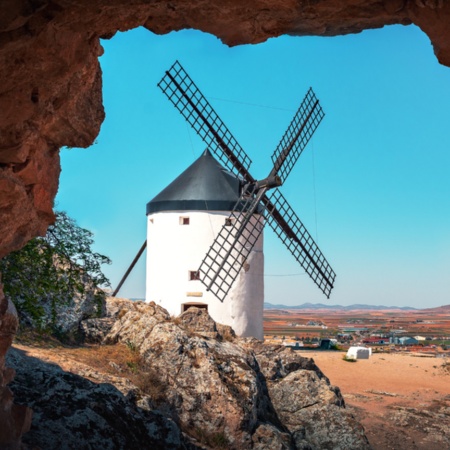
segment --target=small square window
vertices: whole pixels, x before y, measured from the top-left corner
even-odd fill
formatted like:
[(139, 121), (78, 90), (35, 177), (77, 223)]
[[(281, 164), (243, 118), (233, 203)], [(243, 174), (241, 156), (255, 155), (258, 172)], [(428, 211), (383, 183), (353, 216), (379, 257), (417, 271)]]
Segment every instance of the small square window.
[(233, 219), (231, 218), (226, 218), (225, 221), (225, 226), (227, 226), (228, 227), (233, 225)]
[(200, 271), (189, 271), (189, 281), (201, 280), (200, 279)]
[(179, 219), (179, 224), (182, 225), (189, 225), (190, 223), (190, 219), (189, 217), (185, 217), (181, 216)]

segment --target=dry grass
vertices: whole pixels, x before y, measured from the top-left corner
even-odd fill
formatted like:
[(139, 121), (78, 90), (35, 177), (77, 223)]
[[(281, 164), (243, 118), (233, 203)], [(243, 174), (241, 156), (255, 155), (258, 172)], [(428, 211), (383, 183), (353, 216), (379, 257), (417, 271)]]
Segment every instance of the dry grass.
[(196, 427), (191, 430), (190, 434), (201, 443), (204, 444), (210, 448), (215, 449), (226, 449), (230, 448), (230, 443), (225, 433), (223, 432), (218, 432), (210, 433), (199, 427)]
[(28, 332), (17, 337), (16, 343), (37, 349), (41, 349), (46, 352), (49, 350), (56, 351), (59, 359), (63, 357), (86, 365), (94, 369), (99, 372), (128, 379), (145, 394), (150, 396), (155, 403), (157, 404), (163, 401), (166, 393), (166, 388), (157, 370), (149, 366), (139, 353), (136, 347), (131, 343), (120, 343), (112, 345), (93, 345), (87, 344), (75, 346), (67, 346), (51, 336)]
[(157, 405), (163, 403), (166, 397), (167, 387), (162, 380), (159, 374), (155, 369), (149, 368), (143, 370), (140, 367), (134, 377), (134, 384), (145, 394), (150, 396), (151, 398)]

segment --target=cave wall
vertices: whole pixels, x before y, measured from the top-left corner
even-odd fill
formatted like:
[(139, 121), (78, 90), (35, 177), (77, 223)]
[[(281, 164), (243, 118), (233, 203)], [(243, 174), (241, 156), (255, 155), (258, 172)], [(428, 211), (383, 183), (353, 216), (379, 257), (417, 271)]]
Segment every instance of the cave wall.
[(353, 33), (390, 24), (416, 24), (430, 37), (437, 57), (442, 64), (450, 66), (450, 2), (438, 0), (252, 0), (245, 2), (231, 0), (211, 1), (199, 0), (147, 1), (99, 0), (3, 0), (0, 18), (0, 103), (2, 107), (0, 117), (0, 257), (22, 246), (33, 236), (42, 235), (53, 218), (52, 205), (58, 188), (59, 166), (59, 148), (63, 146), (87, 147), (95, 140), (104, 117), (101, 90), (101, 71), (98, 60), (102, 52), (99, 38), (110, 38), (116, 32), (142, 26), (158, 34), (185, 28), (194, 28), (214, 34), (227, 44), (257, 43), (281, 34), (330, 36)]
[[(2, 0), (0, 22), (0, 258), (11, 251), (21, 248), (31, 237), (44, 234), (48, 225), (55, 219), (52, 209), (60, 172), (59, 151), (61, 146), (89, 147), (97, 136), (104, 117), (101, 72), (98, 57), (103, 53), (99, 38), (110, 38), (117, 32), (143, 26), (158, 35), (189, 27), (217, 35), (226, 45), (261, 42), (271, 37), (286, 34), (296, 36), (308, 35), (331, 36), (360, 32), (365, 29), (382, 27), (389, 24), (418, 25), (429, 37), (440, 64), (450, 66), (450, 2), (443, 0), (247, 0), (169, 0)], [(25, 408), (15, 409), (6, 384), (13, 376), (4, 366), (4, 355), (11, 342), (17, 323), (14, 309), (3, 296), (0, 284), (0, 423), (9, 424), (10, 434), (0, 433), (0, 449), (5, 442), (12, 448), (20, 442), (20, 435), (29, 425), (30, 411)]]

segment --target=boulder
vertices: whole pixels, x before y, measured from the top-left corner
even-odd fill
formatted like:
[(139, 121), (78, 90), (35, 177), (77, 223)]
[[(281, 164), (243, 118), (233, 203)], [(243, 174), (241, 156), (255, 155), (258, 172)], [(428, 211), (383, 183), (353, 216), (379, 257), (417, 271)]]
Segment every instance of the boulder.
[(158, 377), (158, 385), (164, 385), (165, 400), (172, 414), (178, 419), (182, 430), (202, 430), (202, 434), (208, 436), (220, 436), (229, 448), (248, 448), (252, 445), (267, 446), (274, 448), (342, 448), (363, 450), (370, 448), (363, 429), (347, 411), (339, 389), (330, 385), (329, 381), (311, 359), (299, 356), (293, 350), (278, 346), (267, 346), (254, 339), (243, 339), (223, 340), (217, 330), (217, 326), (204, 309), (191, 308), (174, 320), (170, 320), (163, 309), (154, 304), (143, 304), (138, 306), (142, 315), (138, 316), (128, 308), (106, 338), (107, 342), (125, 341), (136, 347), (148, 365)]
[(96, 343), (102, 343), (107, 335), (110, 331), (115, 322), (115, 319), (108, 317), (102, 318), (96, 318), (88, 319), (81, 321), (79, 327), (80, 333), (82, 337), (85, 342)]

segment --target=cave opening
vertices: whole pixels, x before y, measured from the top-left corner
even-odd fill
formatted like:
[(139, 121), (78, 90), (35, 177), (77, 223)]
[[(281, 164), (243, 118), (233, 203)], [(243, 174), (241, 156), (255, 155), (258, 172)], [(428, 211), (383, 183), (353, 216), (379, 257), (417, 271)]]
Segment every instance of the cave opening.
[[(442, 282), (450, 266), (449, 212), (445, 207), (450, 191), (447, 179), (449, 136), (445, 131), (448, 115), (450, 70), (436, 62), (427, 36), (414, 26), (403, 27), (398, 25), (347, 36), (328, 38), (282, 36), (257, 45), (246, 45), (229, 48), (212, 35), (189, 29), (159, 37), (142, 28), (117, 34), (111, 39), (102, 41), (105, 52), (100, 58), (103, 75), (103, 94), (106, 116), (96, 143), (87, 150), (62, 150), (62, 173), (56, 207), (66, 210), (84, 226), (94, 230), (99, 251), (110, 256), (114, 264), (105, 270), (115, 286), (145, 238), (145, 203), (204, 151), (204, 146), (155, 86), (176, 58), (181, 62), (253, 161), (252, 171), (264, 174), (269, 164), (269, 158), (308, 87), (313, 86), (327, 115), (284, 188), (290, 202), (310, 230), (316, 232), (319, 243), (338, 271), (338, 284), (333, 296), (333, 303), (363, 303), (420, 306), (427, 297), (436, 307), (446, 302), (449, 285)], [(281, 291), (287, 304), (324, 301), (270, 234), (266, 233), (266, 301), (276, 303)], [(125, 285), (121, 295), (133, 298), (144, 298), (145, 263), (143, 258)]]

